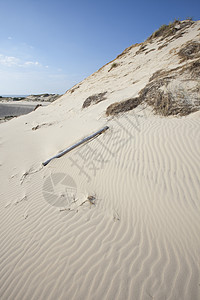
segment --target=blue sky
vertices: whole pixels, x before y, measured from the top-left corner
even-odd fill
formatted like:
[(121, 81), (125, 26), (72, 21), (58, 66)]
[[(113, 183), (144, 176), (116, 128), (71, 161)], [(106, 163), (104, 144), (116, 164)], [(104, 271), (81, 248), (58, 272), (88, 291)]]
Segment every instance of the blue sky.
[(155, 1), (103, 0), (99, 1), (79, 0), (48, 0), (0, 0), (0, 95), (7, 94), (63, 93), (68, 89), (97, 70), (103, 65), (113, 59), (126, 48), (135, 43), (144, 41), (149, 35), (163, 24), (167, 24), (177, 18), (182, 20), (191, 17), (198, 21), (200, 10), (200, 1), (195, 0), (189, 1), (181, 0)]

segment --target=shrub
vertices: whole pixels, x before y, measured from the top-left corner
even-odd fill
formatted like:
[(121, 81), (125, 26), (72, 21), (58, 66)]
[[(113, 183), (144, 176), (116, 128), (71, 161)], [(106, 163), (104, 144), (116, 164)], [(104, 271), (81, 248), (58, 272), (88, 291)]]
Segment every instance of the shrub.
[(192, 59), (200, 57), (200, 43), (193, 41), (191, 41), (187, 43), (183, 46), (185, 47), (182, 47), (178, 53), (178, 54), (181, 59), (181, 63), (185, 61), (185, 60)]
[(116, 115), (122, 112), (126, 112), (135, 108), (141, 103), (141, 101), (140, 97), (135, 97), (137, 98), (133, 98), (123, 101), (114, 103), (107, 107), (106, 114), (107, 116), (112, 115)]
[(93, 104), (96, 104), (104, 100), (106, 100), (105, 94), (106, 96), (107, 92), (102, 92), (104, 93), (95, 94), (91, 96), (88, 97), (84, 102), (82, 106), (82, 108), (84, 108), (88, 107)]
[(108, 71), (108, 72), (112, 70), (114, 68), (115, 68), (120, 64), (116, 63), (112, 63), (111, 67)]

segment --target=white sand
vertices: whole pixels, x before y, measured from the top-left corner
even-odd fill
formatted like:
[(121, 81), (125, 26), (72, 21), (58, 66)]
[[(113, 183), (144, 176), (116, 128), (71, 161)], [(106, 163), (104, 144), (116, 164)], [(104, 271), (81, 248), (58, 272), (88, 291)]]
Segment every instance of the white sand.
[[(170, 49), (191, 39), (198, 40), (200, 21), (185, 35), (161, 50), (139, 55), (131, 59), (139, 47), (134, 48), (124, 56), (118, 59), (120, 66), (108, 73), (111, 64), (86, 79), (74, 93), (68, 92), (61, 98), (47, 107), (40, 107), (34, 112), (7, 122), (0, 125), (0, 273), (0, 299), (160, 299), (200, 299), (200, 225), (199, 221), (200, 205), (200, 111), (183, 118), (154, 116), (149, 108), (139, 107), (133, 111), (115, 118), (107, 118), (104, 113), (108, 105), (117, 101), (136, 96), (154, 72), (167, 66), (174, 67), (178, 64), (178, 57), (169, 53)], [(49, 163), (46, 167), (42, 167), (42, 162), (60, 151), (99, 129), (106, 124), (110, 129), (89, 143), (80, 147), (64, 156)], [(74, 195), (68, 195), (69, 204), (64, 209), (49, 204), (54, 201), (52, 181), (59, 199), (65, 203), (66, 183), (60, 179), (69, 180), (68, 175), (73, 179), (76, 187)], [(108, 90), (107, 100), (83, 110), (81, 105), (88, 96)], [(86, 198), (91, 195), (95, 196), (94, 204), (89, 203)], [(148, 47), (156, 48), (155, 43)], [(133, 86), (132, 81), (138, 81)], [(37, 130), (31, 130), (38, 125)]]

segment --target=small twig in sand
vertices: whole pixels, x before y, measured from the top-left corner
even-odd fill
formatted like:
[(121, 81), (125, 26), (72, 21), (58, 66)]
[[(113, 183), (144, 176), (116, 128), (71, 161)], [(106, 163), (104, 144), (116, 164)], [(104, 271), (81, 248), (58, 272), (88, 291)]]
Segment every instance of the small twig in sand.
[(119, 221), (120, 221), (120, 217), (117, 211), (115, 211), (113, 215), (113, 218), (114, 222)]
[(21, 185), (22, 185), (27, 175), (29, 175), (29, 172), (25, 172), (22, 176), (20, 180)]
[[(92, 205), (95, 205), (96, 197), (96, 195), (89, 195), (86, 200), (85, 200), (74, 209), (72, 208), (73, 209), (69, 208), (71, 207), (65, 208), (60, 209), (60, 212), (65, 211), (73, 211), (77, 210), (78, 212), (78, 208), (82, 206), (86, 203), (89, 202), (91, 206)], [(73, 200), (72, 204), (74, 204), (79, 200), (74, 197)]]
[(24, 197), (16, 201), (15, 204), (16, 205), (23, 201), (27, 201), (27, 196), (25, 195)]
[(88, 200), (91, 205), (95, 205), (96, 197), (96, 195), (92, 195), (88, 196), (87, 200)]

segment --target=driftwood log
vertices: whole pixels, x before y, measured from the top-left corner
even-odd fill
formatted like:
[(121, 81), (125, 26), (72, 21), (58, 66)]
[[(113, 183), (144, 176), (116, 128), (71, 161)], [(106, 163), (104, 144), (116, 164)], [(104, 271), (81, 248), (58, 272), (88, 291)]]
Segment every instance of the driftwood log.
[(91, 135), (83, 139), (77, 143), (71, 146), (54, 156), (47, 160), (43, 163), (43, 166), (46, 166), (49, 162), (55, 158), (58, 158), (69, 152), (82, 144), (101, 134), (106, 131), (110, 127), (106, 126), (104, 127)]

